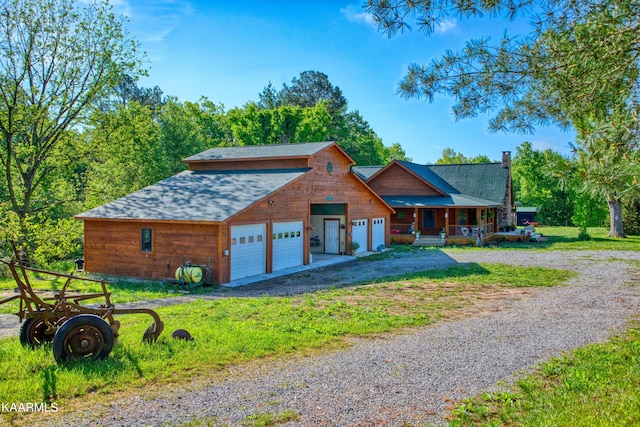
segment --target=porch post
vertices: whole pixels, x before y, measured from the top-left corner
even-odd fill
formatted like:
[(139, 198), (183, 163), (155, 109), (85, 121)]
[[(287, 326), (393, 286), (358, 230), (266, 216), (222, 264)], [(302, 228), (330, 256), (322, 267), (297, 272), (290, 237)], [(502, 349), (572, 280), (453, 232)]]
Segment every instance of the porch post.
[(476, 245), (481, 246), (483, 242), (483, 238), (484, 234), (483, 225), (484, 221), (482, 218), (482, 209), (476, 208), (477, 233), (476, 238), (477, 240)]
[(445, 231), (447, 235), (449, 235), (451, 234), (449, 228), (449, 207), (445, 208)]
[(421, 230), (420, 222), (419, 220), (418, 207), (414, 208), (414, 222), (415, 226), (414, 230), (416, 231)]

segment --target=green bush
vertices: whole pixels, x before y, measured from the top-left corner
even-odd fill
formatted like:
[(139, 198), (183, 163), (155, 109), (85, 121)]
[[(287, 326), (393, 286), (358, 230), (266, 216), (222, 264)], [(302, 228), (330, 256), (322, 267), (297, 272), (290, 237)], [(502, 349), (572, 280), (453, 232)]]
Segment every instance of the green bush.
[(587, 241), (592, 239), (591, 235), (588, 233), (586, 227), (581, 227), (578, 236), (578, 240), (583, 241)]

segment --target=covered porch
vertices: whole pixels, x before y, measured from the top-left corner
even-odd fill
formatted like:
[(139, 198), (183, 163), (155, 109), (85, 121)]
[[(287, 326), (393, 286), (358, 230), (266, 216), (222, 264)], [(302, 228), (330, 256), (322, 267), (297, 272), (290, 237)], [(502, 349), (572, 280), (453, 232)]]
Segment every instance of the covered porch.
[(409, 243), (416, 239), (416, 234), (423, 236), (440, 236), (440, 232), (444, 230), (447, 243), (457, 242), (466, 243), (471, 239), (475, 241), (480, 238), (483, 242), (492, 236), (497, 230), (497, 206), (469, 207), (452, 207), (420, 206), (406, 207), (394, 206), (396, 213), (391, 215), (390, 224), (391, 239), (401, 243)]

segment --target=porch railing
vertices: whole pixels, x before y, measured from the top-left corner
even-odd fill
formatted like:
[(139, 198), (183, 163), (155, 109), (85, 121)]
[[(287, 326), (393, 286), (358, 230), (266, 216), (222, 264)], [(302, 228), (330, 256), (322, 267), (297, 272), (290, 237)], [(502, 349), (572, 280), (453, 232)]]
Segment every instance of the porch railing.
[[(479, 231), (484, 235), (495, 233), (495, 228), (493, 223), (488, 223), (479, 228), (477, 225), (455, 224), (449, 224), (447, 236), (464, 236), (462, 227), (466, 227), (468, 237), (469, 236), (476, 236)], [(391, 235), (406, 234), (410, 234), (414, 231), (411, 225), (405, 224), (391, 223), (390, 226)]]
[(481, 226), (476, 225), (456, 224), (450, 224), (447, 235), (452, 236), (465, 236), (465, 228), (466, 230), (466, 235), (471, 236), (476, 236), (480, 232), (484, 235), (491, 234), (495, 233), (495, 228), (493, 223), (488, 223)]

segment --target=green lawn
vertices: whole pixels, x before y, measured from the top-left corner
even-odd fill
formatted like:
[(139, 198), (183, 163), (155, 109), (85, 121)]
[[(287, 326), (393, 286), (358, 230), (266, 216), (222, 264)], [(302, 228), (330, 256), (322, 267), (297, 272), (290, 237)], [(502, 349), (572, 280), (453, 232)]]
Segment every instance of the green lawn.
[[(306, 352), (326, 346), (344, 345), (344, 338), (392, 331), (401, 328), (425, 325), (456, 314), (459, 309), (475, 302), (481, 293), (516, 286), (562, 285), (573, 274), (567, 271), (513, 267), (497, 264), (472, 264), (452, 267), (446, 270), (428, 271), (373, 284), (326, 290), (292, 297), (224, 298), (163, 307), (157, 310), (166, 325), (165, 331), (156, 344), (148, 345), (140, 342), (144, 331), (151, 321), (149, 316), (139, 315), (119, 316), (122, 322), (121, 335), (110, 357), (101, 362), (88, 361), (60, 366), (55, 364), (49, 344), (35, 350), (21, 347), (17, 338), (0, 340), (0, 401), (53, 401), (61, 403), (95, 392), (105, 394), (119, 390), (127, 391), (150, 384), (182, 382), (216, 371), (229, 364), (236, 364), (267, 356), (279, 356), (294, 352)], [(172, 340), (169, 334), (177, 328), (187, 329), (195, 339), (190, 342)]]
[(510, 392), (488, 393), (466, 400), (454, 409), (450, 426), (537, 426), (608, 427), (640, 425), (640, 329), (632, 328), (623, 336), (614, 338), (607, 343), (586, 346), (560, 358), (556, 358), (540, 366), (535, 373), (520, 380)]
[[(640, 251), (640, 236), (629, 236), (623, 239), (607, 237), (608, 232), (608, 228), (599, 227), (589, 228), (587, 230), (592, 239), (588, 240), (578, 240), (579, 230), (577, 227), (550, 227), (540, 226), (535, 229), (536, 233), (541, 233), (546, 240), (539, 242), (515, 242), (501, 241), (498, 237), (495, 241), (497, 246), (476, 247), (474, 244), (468, 245), (447, 246), (451, 248), (463, 250), (486, 250), (490, 249), (494, 250), (506, 249), (510, 250), (514, 249), (530, 251), (535, 250), (607, 250)], [(405, 250), (411, 250), (412, 246), (404, 246)]]

